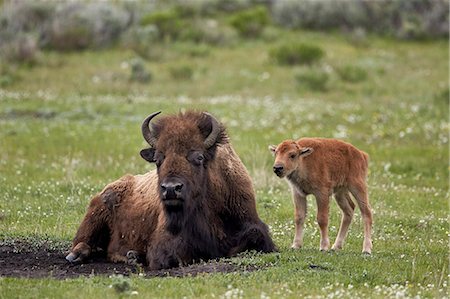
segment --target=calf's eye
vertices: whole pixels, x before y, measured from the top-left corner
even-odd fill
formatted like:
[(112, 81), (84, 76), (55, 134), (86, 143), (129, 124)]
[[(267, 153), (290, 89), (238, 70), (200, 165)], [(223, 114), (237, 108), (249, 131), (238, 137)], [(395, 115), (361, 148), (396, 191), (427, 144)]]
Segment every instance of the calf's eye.
[(297, 156), (295, 154), (291, 154), (290, 157), (292, 159), (293, 159)]

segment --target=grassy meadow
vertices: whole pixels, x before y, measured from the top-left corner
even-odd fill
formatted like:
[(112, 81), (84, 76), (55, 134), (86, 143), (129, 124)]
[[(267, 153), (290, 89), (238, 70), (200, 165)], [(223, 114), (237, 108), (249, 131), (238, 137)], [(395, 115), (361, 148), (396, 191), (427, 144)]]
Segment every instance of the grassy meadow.
[[(17, 80), (0, 89), (0, 239), (28, 238), (53, 240), (67, 244), (73, 238), (91, 197), (108, 183), (127, 173), (139, 174), (152, 169), (138, 154), (145, 145), (140, 132), (141, 121), (151, 112), (161, 110), (166, 114), (192, 109), (208, 110), (227, 126), (231, 141), (253, 178), (260, 217), (270, 226), (272, 236), (281, 251), (271, 254), (246, 253), (228, 261), (235, 264), (257, 266), (261, 270), (178, 278), (159, 278), (103, 276), (62, 280), (0, 277), (0, 298), (97, 298), (101, 297), (184, 298), (403, 298), (407, 297), (448, 298), (449, 264), (448, 148), (449, 136), (448, 109), (448, 41), (407, 42), (368, 36), (365, 45), (356, 45), (340, 34), (303, 31), (280, 31), (272, 38), (242, 41), (221, 48), (184, 42), (159, 44), (159, 60), (143, 62), (153, 76), (149, 84), (129, 81), (134, 51), (119, 49), (65, 53), (48, 51), (41, 52), (38, 63), (32, 67), (21, 66), (16, 69)], [(303, 250), (291, 250), (290, 246), (294, 235), (293, 208), (287, 183), (271, 173), (272, 157), (267, 147), (288, 138), (298, 138), (304, 136), (336, 137), (352, 143), (370, 155), (369, 193), (374, 215), (373, 256), (362, 256), (363, 224), (357, 209), (343, 252), (319, 252), (319, 231), (315, 219), (316, 207), (314, 198), (308, 198), (308, 213)], [(317, 45), (326, 53), (320, 63), (312, 66), (291, 67), (278, 65), (267, 55), (274, 46), (295, 40)], [(328, 77), (325, 88), (316, 89), (297, 79), (296, 73), (311, 71), (325, 72)], [(330, 212), (330, 242), (335, 241), (341, 213), (333, 199)], [(340, 74), (347, 65), (366, 71), (362, 80), (352, 80)], [(189, 78), (174, 77), (173, 69), (186, 67), (194, 71)], [(118, 293), (111, 286), (126, 280), (130, 287), (128, 291)]]

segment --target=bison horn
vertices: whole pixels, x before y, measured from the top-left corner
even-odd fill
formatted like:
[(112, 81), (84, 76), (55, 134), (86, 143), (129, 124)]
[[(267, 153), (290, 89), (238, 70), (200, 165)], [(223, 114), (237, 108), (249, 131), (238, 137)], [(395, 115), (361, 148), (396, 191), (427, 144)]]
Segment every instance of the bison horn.
[(204, 142), (204, 144), (207, 149), (214, 145), (221, 130), (220, 126), (218, 122), (211, 114), (204, 112), (204, 114), (210, 118), (212, 127), (211, 132), (206, 138)]
[(151, 114), (143, 121), (141, 129), (142, 129), (142, 134), (144, 138), (148, 143), (151, 147), (155, 147), (157, 139), (156, 138), (153, 134), (151, 130), (149, 125), (152, 119), (156, 116), (162, 112), (160, 110), (159, 112), (155, 112)]

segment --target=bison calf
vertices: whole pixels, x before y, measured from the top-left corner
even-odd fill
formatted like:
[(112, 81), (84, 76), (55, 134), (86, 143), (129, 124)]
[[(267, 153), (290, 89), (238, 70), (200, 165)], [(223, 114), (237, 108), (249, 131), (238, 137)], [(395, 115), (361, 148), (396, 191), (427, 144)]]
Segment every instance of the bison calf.
[(329, 197), (334, 194), (337, 202), (342, 211), (342, 218), (337, 238), (331, 249), (337, 250), (342, 248), (345, 239), (354, 213), (355, 206), (350, 197), (350, 192), (354, 197), (360, 209), (364, 224), (364, 235), (363, 252), (370, 254), (372, 249), (371, 233), (372, 227), (372, 216), (368, 198), (366, 179), (368, 167), (368, 155), (350, 144), (339, 140), (320, 138), (302, 138), (296, 141), (287, 140), (278, 145), (269, 147), (275, 158), (273, 170), (278, 177), (287, 179), (292, 189), (292, 194), (295, 207), (295, 226), (296, 230), (292, 248), (300, 248), (303, 244), (303, 227), (306, 214), (306, 196), (311, 193), (315, 196), (318, 208), (317, 219), (321, 235), (320, 250), (329, 250), (328, 230), (329, 208)]

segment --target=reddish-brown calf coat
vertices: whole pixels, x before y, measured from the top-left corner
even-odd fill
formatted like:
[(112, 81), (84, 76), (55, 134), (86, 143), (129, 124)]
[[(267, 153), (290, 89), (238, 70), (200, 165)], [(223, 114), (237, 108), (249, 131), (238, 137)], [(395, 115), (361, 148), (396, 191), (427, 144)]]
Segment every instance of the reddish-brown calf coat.
[(313, 194), (316, 198), (318, 207), (317, 220), (321, 230), (321, 242), (320, 249), (325, 250), (329, 249), (328, 230), (329, 197), (334, 194), (339, 206), (343, 212), (340, 229), (333, 249), (341, 249), (347, 233), (353, 214), (355, 205), (350, 197), (350, 192), (355, 198), (361, 211), (364, 222), (364, 237), (363, 251), (370, 254), (372, 246), (371, 235), (372, 217), (368, 200), (366, 180), (368, 169), (368, 155), (350, 144), (336, 139), (316, 138), (302, 138), (296, 141), (292, 140), (284, 141), (276, 147), (270, 148), (275, 155), (274, 171), (280, 177), (286, 177), (291, 186), (295, 208), (295, 215), (296, 233), (292, 247), (297, 249), (303, 245), (303, 228), (306, 212), (306, 195)]
[[(292, 178), (299, 178), (298, 184), (309, 194), (326, 189), (332, 191), (336, 188), (347, 186), (351, 182), (359, 180), (365, 180), (368, 168), (368, 155), (350, 144), (337, 139), (315, 138), (301, 138), (295, 142), (299, 148), (312, 148), (313, 151), (309, 157), (297, 160), (298, 165), (298, 169), (292, 176)], [(281, 153), (289, 148), (287, 144), (283, 143), (276, 149)]]

